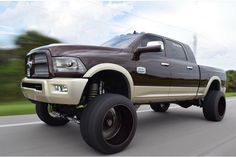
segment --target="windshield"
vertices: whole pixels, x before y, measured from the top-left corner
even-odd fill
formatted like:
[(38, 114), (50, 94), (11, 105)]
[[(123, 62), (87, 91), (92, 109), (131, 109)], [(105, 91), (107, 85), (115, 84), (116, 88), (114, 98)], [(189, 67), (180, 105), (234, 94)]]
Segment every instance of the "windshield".
[(101, 45), (102, 46), (107, 47), (122, 48), (126, 48), (130, 46), (128, 45), (131, 45), (133, 41), (137, 39), (138, 37), (138, 35), (136, 34), (131, 34), (129, 35), (125, 35), (117, 36), (108, 41)]

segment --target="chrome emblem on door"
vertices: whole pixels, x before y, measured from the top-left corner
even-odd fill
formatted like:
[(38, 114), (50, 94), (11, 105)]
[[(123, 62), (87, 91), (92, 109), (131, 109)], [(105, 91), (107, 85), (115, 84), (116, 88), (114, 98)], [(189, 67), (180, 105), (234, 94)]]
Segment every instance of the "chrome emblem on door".
[(146, 68), (144, 67), (137, 67), (136, 71), (137, 69), (137, 73), (142, 74), (146, 74)]

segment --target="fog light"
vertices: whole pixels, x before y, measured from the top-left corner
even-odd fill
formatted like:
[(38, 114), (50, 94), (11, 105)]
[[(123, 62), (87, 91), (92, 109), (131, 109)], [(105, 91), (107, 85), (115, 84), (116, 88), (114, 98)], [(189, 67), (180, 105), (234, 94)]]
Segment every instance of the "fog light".
[(68, 92), (68, 88), (64, 85), (55, 85), (55, 90), (59, 92)]

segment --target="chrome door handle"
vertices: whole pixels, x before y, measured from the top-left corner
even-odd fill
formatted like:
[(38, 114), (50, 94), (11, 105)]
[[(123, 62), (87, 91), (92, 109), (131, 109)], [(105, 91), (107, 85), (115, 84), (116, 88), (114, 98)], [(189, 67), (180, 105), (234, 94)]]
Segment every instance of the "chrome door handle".
[(188, 71), (189, 70), (192, 70), (194, 68), (191, 66), (187, 66)]
[(166, 66), (167, 67), (171, 64), (163, 62), (162, 61), (161, 66)]

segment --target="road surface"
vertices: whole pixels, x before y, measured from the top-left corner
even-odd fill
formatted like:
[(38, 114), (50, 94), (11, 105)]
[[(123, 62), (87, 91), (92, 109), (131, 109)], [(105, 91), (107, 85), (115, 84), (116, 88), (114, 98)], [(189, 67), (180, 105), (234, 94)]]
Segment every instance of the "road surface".
[[(227, 112), (223, 121), (221, 122), (209, 122), (204, 119), (201, 109), (193, 106), (187, 109), (181, 108), (177, 106), (172, 106), (167, 113), (157, 113), (150, 111), (148, 107), (142, 107), (138, 112), (138, 125), (135, 137), (129, 146), (123, 151), (115, 155), (124, 156), (134, 156), (139, 155), (143, 156), (152, 155), (170, 155), (168, 156), (189, 155), (193, 156), (198, 155), (215, 155), (219, 156), (236, 155), (236, 98), (229, 98), (227, 101)], [(97, 155), (102, 155), (88, 146), (81, 138), (79, 125), (71, 123), (63, 127), (51, 127), (44, 124), (38, 119), (36, 115), (25, 115), (23, 116), (12, 116), (0, 117), (0, 155), (3, 156), (12, 155), (10, 156), (20, 155), (24, 156), (28, 155), (33, 156), (35, 155), (40, 156), (62, 156)]]

